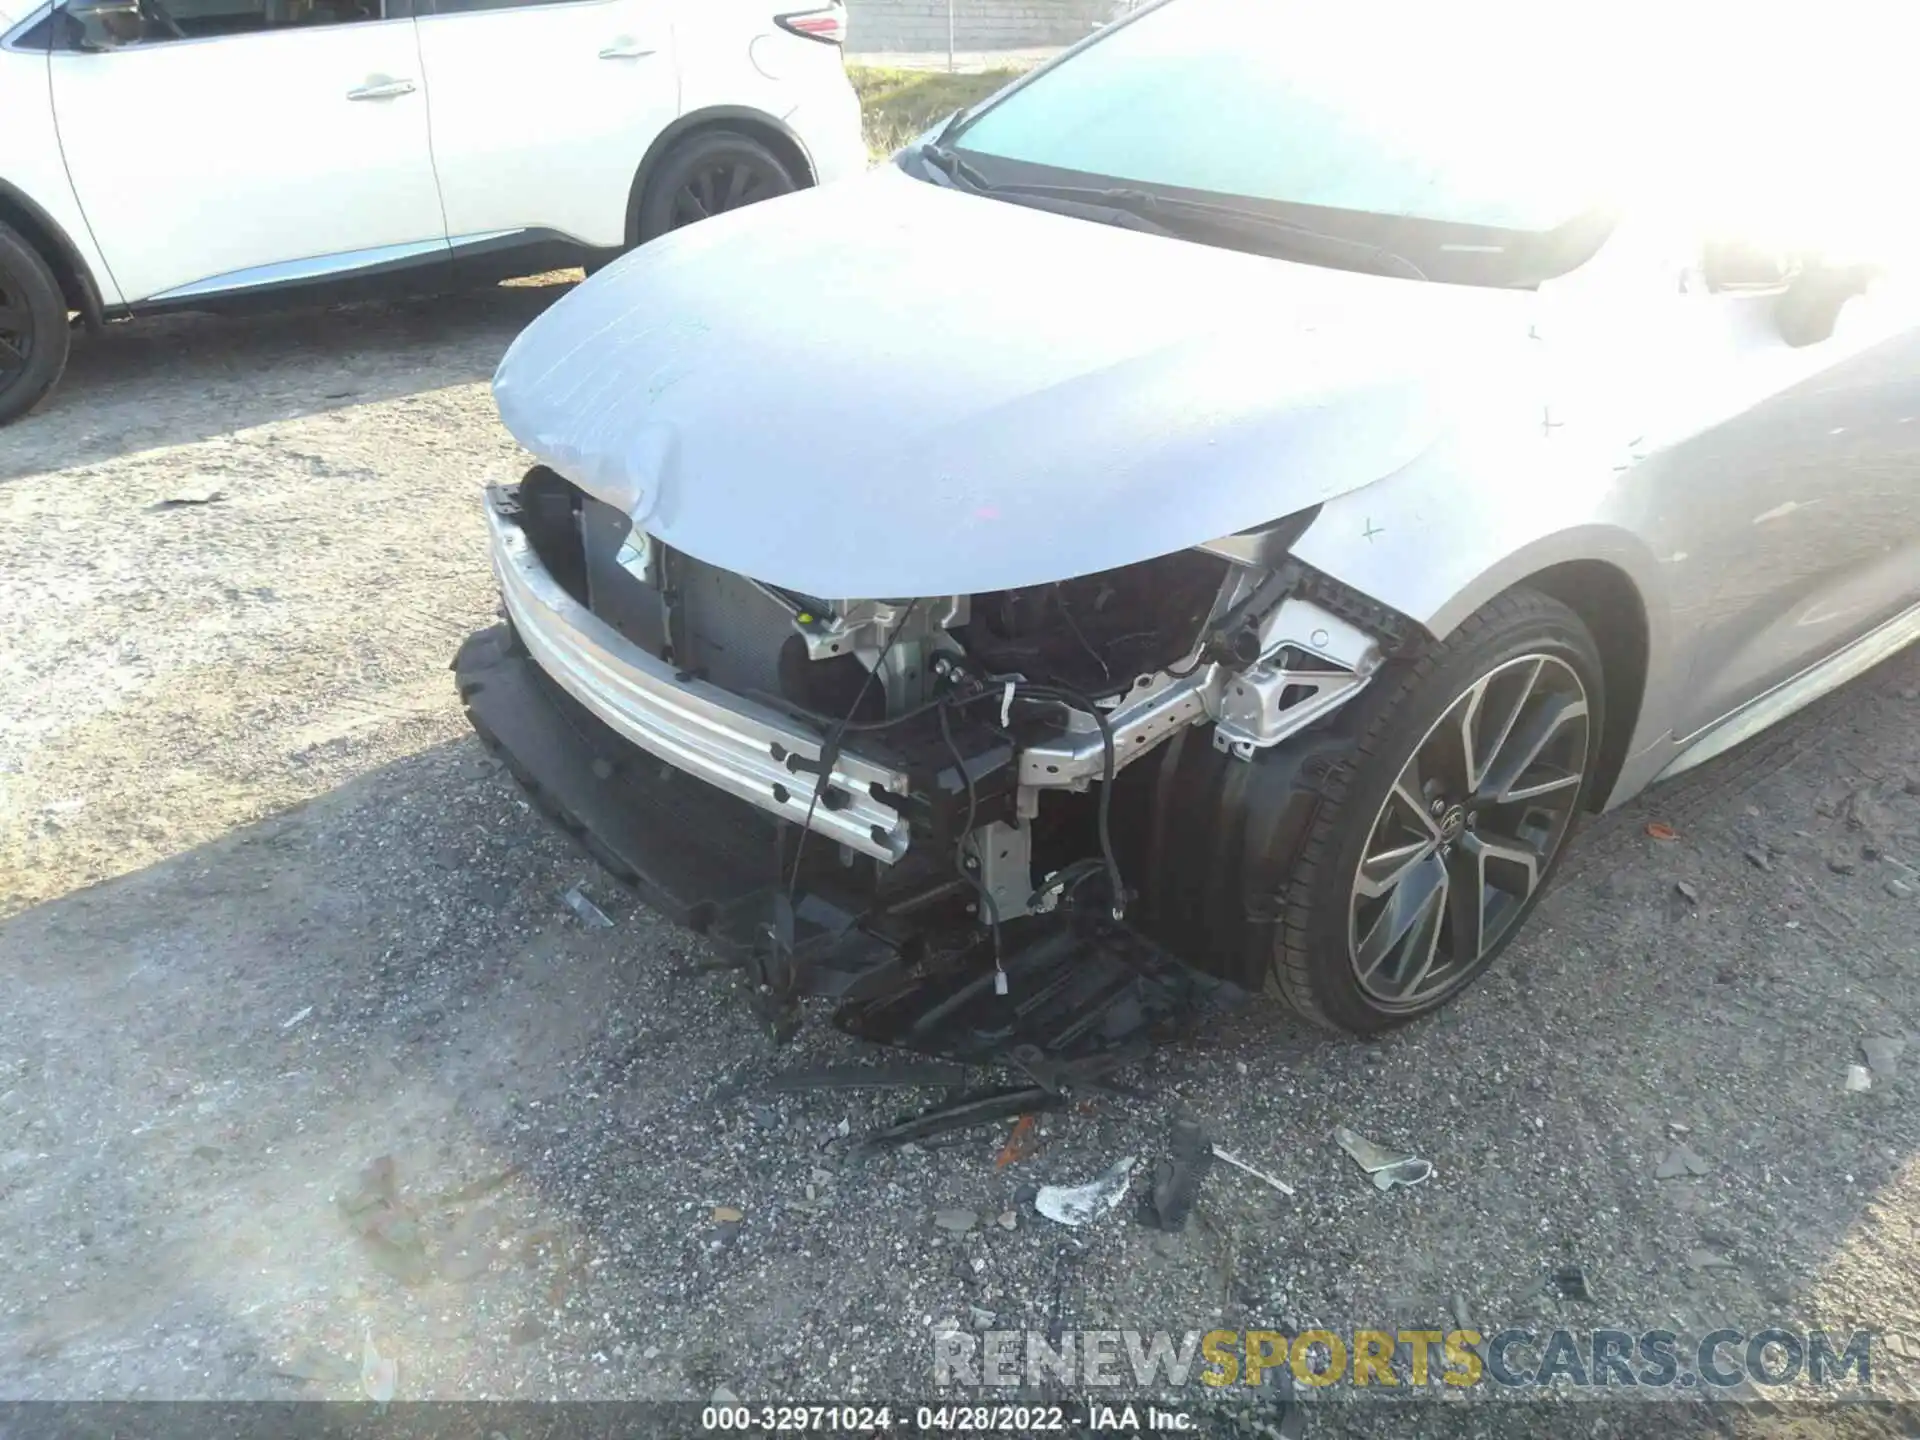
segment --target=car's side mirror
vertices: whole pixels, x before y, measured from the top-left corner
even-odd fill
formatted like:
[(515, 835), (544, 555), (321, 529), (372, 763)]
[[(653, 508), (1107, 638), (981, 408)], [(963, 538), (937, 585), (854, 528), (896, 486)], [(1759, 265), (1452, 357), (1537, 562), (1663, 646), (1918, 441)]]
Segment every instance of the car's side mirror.
[(1841, 312), (1847, 301), (1867, 291), (1875, 274), (1869, 265), (1838, 265), (1814, 261), (1800, 268), (1780, 293), (1775, 303), (1775, 319), (1781, 337), (1791, 346), (1799, 347), (1822, 342), (1833, 335)]
[(141, 0), (69, 0), (61, 8), (79, 35), (85, 49), (109, 49), (133, 43), (143, 38), (146, 26)]

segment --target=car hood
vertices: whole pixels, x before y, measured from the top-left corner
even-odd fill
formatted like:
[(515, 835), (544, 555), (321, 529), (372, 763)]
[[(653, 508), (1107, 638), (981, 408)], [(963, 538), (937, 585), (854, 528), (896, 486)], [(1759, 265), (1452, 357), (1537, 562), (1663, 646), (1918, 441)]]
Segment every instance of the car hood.
[(1020, 587), (1128, 564), (1250, 528), (1368, 484), (1404, 466), (1438, 438), (1473, 370), (1470, 356), (1526, 334), (1525, 296), (1367, 275), (1221, 250), (948, 190), (885, 168), (861, 178), (722, 216), (649, 243), (578, 287), (531, 325), (507, 352), (493, 384), (504, 423), (533, 455), (672, 546), (712, 564), (819, 597), (935, 595)]

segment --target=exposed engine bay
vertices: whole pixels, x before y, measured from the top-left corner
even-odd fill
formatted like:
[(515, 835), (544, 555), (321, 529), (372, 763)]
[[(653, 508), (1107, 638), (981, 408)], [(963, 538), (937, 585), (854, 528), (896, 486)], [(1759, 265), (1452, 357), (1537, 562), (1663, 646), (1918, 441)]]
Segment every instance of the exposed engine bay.
[[(648, 655), (673, 665), (678, 682), (708, 685), (791, 719), (820, 740), (818, 755), (769, 753), (784, 776), (750, 799), (790, 821), (782, 853), (794, 894), (802, 877), (827, 867), (841, 887), (857, 878), (879, 899), (959, 882), (989, 930), (1072, 899), (1122, 917), (1131, 898), (1117, 853), (1111, 802), (1120, 776), (1188, 727), (1209, 726), (1214, 748), (1246, 761), (1352, 700), (1399, 638), (1406, 622), (1339, 590), (1285, 555), (1311, 514), (1199, 548), (1034, 588), (908, 599), (825, 598), (762, 585), (649, 540), (623, 515), (542, 466), (498, 498), (549, 573), (576, 602)], [(905, 824), (861, 836), (822, 823), (879, 800)], [(836, 766), (860, 755), (905, 782), (859, 795)]]
[[(898, 987), (907, 975), (947, 974), (933, 1010), (951, 1015), (978, 998), (939, 958), (979, 960), (979, 982), (1006, 996), (1012, 940), (1049, 914), (1078, 927), (1089, 942), (1071, 960), (1051, 939), (1022, 954), (1014, 972), (1031, 975), (1035, 954), (1062, 968), (1047, 994), (1079, 986), (1100, 1022), (1117, 1037), (1111, 1008), (1128, 993), (1136, 1017), (1178, 1010), (1170, 998), (1191, 988), (1128, 922), (1156, 844), (1166, 844), (1166, 823), (1138, 818), (1165, 807), (1171, 752), (1203, 742), (1227, 765), (1246, 764), (1346, 705), (1406, 636), (1411, 624), (1298, 564), (1286, 553), (1311, 513), (1246, 534), (1060, 583), (967, 595), (877, 599), (801, 595), (717, 568), (652, 540), (621, 513), (543, 467), (489, 496), (511, 640), (572, 709), (667, 763), (626, 808), (652, 819), (574, 819), (567, 827), (601, 840), (624, 825), (635, 849), (660, 846), (644, 827), (677, 824), (666, 788), (689, 773), (774, 818), (755, 884), (723, 886), (692, 920), (753, 950), (756, 987), (778, 1014), (800, 993), (827, 994), (911, 1018)], [(512, 754), (525, 748), (496, 735), (469, 694), (476, 727)], [(1075, 1051), (1034, 1035), (1027, 1048), (1056, 1058)], [(1088, 982), (1099, 954), (1113, 983)], [(635, 766), (600, 758), (595, 777)]]

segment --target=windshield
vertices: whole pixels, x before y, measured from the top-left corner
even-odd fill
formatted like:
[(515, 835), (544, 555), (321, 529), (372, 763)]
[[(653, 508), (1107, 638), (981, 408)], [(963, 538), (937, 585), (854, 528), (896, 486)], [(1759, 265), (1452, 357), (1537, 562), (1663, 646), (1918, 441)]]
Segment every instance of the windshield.
[(1540, 240), (1572, 227), (1589, 236), (1576, 263), (1598, 243), (1590, 220), (1607, 208), (1614, 185), (1605, 161), (1617, 152), (1621, 95), (1590, 49), (1537, 48), (1538, 8), (1480, 4), (1464, 14), (1448, 6), (1294, 4), (1286, 0), (1168, 0), (1007, 95), (956, 130), (950, 140), (988, 179), (1057, 177), (1207, 196), (1274, 208), (1281, 218), (1411, 253), (1425, 269), (1454, 257), (1491, 274), (1454, 277), (1508, 282), (1538, 279)]

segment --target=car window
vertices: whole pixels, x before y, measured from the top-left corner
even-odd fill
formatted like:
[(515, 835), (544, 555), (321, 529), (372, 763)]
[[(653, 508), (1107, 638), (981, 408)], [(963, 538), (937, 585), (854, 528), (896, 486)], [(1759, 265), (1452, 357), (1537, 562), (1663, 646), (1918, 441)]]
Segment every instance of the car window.
[(68, 45), (88, 49), (117, 49), (137, 45), (143, 48), (178, 41), (230, 37), (276, 30), (360, 23), (407, 17), (413, 13), (414, 0), (140, 0), (138, 11), (121, 14), (88, 14), (84, 19), (68, 15)]

